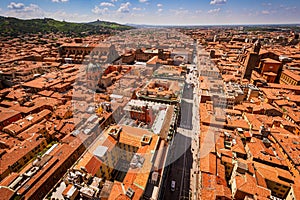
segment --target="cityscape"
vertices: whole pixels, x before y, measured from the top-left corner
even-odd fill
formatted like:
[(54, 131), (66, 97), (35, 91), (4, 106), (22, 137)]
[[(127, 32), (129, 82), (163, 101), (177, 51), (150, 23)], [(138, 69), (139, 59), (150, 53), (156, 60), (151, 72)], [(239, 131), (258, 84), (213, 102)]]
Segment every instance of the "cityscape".
[(37, 2), (28, 0), (13, 2), (4, 0), (0, 6), (0, 200), (140, 200), (169, 200), (173, 199), (206, 200), (300, 200), (300, 9), (300, 2), (294, 0), (262, 2), (245, 0), (241, 4), (234, 0), (210, 0), (201, 3), (190, 0), (186, 3), (148, 0), (130, 1), (91, 1), (53, 0)]

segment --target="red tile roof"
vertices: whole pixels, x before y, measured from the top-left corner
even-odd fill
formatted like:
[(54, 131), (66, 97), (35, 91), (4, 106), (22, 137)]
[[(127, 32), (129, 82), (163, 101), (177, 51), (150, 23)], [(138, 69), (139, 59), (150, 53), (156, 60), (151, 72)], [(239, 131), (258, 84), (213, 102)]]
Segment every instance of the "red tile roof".
[(100, 168), (102, 164), (102, 161), (100, 160), (94, 156), (93, 155), (89, 162), (85, 165), (85, 167), (88, 173), (89, 173), (93, 176), (97, 173)]
[(7, 187), (0, 186), (0, 200), (8, 200), (12, 198), (14, 194), (14, 191)]

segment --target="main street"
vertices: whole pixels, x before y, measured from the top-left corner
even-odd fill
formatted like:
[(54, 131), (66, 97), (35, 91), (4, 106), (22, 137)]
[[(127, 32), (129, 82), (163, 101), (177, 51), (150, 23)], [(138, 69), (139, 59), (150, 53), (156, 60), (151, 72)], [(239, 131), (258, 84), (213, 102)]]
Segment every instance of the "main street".
[[(173, 141), (170, 148), (169, 158), (168, 159), (174, 161), (169, 165), (169, 170), (164, 183), (166, 187), (161, 199), (197, 199), (198, 186), (198, 182), (196, 175), (198, 171), (199, 137), (200, 130), (199, 125), (199, 87), (198, 77), (195, 72), (198, 67), (196, 49), (194, 52), (194, 61), (195, 67), (191, 65), (190, 73), (186, 75), (186, 80), (181, 102), (181, 108), (180, 123)], [(171, 182), (176, 181), (175, 191), (171, 191)]]

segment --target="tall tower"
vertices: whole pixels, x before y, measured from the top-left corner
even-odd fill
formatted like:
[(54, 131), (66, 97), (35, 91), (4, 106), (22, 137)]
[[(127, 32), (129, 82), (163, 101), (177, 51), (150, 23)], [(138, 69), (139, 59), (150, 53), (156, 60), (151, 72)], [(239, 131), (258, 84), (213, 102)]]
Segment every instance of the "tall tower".
[(258, 39), (254, 44), (251, 50), (252, 51), (248, 53), (245, 64), (245, 68), (243, 78), (250, 80), (252, 73), (252, 72), (259, 63), (259, 54), (261, 46), (260, 40)]
[(261, 46), (261, 43), (259, 39), (254, 43), (253, 50), (253, 52), (259, 54)]

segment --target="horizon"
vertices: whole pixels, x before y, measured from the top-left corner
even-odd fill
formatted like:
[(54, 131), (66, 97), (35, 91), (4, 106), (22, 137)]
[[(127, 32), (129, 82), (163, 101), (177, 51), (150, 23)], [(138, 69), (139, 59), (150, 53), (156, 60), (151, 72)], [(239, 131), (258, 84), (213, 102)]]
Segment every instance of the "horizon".
[(176, 27), (192, 27), (211, 26), (300, 26), (300, 22), (290, 23), (265, 23), (257, 24), (259, 23), (247, 24), (180, 24), (182, 25), (174, 24), (166, 24), (162, 25), (156, 24), (146, 24), (140, 23), (142, 24), (132, 23), (121, 23), (114, 21), (109, 21), (97, 19), (90, 21), (83, 22), (71, 21), (55, 19), (50, 17), (46, 17), (40, 18), (42, 17), (24, 19), (16, 17), (4, 16), (0, 15), (0, 17), (10, 18), (14, 18), (22, 20), (27, 20), (46, 19), (50, 19), (63, 22), (72, 23), (90, 23), (98, 21), (102, 21), (112, 23), (117, 23), (121, 25), (125, 25), (132, 26), (130, 25), (137, 26), (144, 26), (163, 27), (169, 27), (167, 26)]
[(47, 18), (51, 18), (56, 20), (80, 23), (84, 23), (98, 20), (114, 22), (121, 24), (130, 24), (156, 26), (192, 26), (223, 25), (247, 25), (290, 24), (299, 24), (300, 12), (300, 2), (297, 0), (287, 0), (283, 2), (279, 0), (254, 1), (246, 0), (241, 2), (237, 0), (189, 0), (185, 1), (181, 0), (177, 0), (170, 2), (163, 0), (92, 0), (88, 2), (81, 0), (46, 0), (41, 1), (23, 0), (16, 1), (6, 0), (0, 1), (0, 15), (7, 17), (14, 17), (22, 19)]

